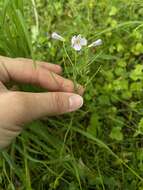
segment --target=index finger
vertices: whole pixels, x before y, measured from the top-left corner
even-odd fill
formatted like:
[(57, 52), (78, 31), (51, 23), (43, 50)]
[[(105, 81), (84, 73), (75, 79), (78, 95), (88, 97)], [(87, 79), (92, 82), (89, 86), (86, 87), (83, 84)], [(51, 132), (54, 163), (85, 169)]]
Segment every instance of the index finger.
[[(75, 90), (75, 86), (71, 80), (63, 78), (55, 73), (44, 67), (43, 66), (44, 64), (40, 62), (36, 62), (39, 63), (37, 67), (35, 68), (34, 68), (32, 60), (22, 59), (14, 59), (6, 58), (2, 57), (2, 60), (0, 56), (0, 74), (3, 70), (3, 75), (0, 75), (0, 80), (4, 81), (2, 82), (7, 82), (11, 79), (19, 82), (26, 83), (34, 84), (39, 85), (44, 88), (48, 89), (51, 91), (57, 91), (70, 92), (74, 92)], [(78, 85), (77, 90), (77, 94), (78, 92), (81, 96), (83, 93), (83, 87), (80, 85)], [(2, 80), (1, 78), (2, 76)]]

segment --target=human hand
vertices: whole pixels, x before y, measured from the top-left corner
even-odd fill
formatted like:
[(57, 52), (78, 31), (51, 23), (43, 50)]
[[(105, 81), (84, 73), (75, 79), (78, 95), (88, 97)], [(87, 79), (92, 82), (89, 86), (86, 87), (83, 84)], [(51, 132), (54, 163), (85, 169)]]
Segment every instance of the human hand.
[[(21, 58), (13, 59), (0, 56), (0, 148), (3, 148), (9, 145), (14, 138), (22, 131), (24, 124), (41, 117), (48, 116), (52, 116), (62, 114), (68, 112), (74, 111), (81, 107), (83, 103), (83, 98), (79, 95), (83, 95), (83, 90), (82, 86), (78, 85), (78, 94), (74, 94), (74, 86), (73, 82), (60, 76), (62, 71), (60, 66), (48, 63), (42, 62), (36, 62), (37, 66), (38, 67), (34, 68), (33, 61), (29, 59), (25, 59)], [(36, 93), (32, 93), (16, 91), (12, 91), (8, 90), (4, 84), (12, 80), (23, 83), (38, 85), (52, 92)]]

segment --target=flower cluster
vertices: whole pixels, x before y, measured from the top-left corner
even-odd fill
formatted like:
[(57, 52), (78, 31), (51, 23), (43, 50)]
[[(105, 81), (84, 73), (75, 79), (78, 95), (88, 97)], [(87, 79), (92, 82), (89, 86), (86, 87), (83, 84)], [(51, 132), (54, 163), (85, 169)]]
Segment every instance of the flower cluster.
[[(77, 51), (80, 51), (81, 50), (83, 46), (87, 46), (87, 39), (83, 37), (79, 34), (79, 35), (76, 36), (76, 35), (73, 36), (71, 40), (71, 44), (72, 48), (73, 48)], [(51, 36), (53, 39), (59, 40), (65, 42), (65, 39), (60, 35), (55, 32), (53, 32)], [(88, 45), (89, 49), (91, 47), (94, 47), (102, 45), (102, 40), (100, 39), (97, 40)]]

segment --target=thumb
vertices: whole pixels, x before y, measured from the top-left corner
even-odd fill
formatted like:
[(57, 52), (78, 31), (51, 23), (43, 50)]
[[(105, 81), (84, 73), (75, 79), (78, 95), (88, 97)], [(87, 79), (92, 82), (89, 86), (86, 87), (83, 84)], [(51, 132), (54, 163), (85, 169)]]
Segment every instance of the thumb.
[(14, 92), (18, 95), (17, 98), (21, 101), (15, 101), (19, 103), (18, 108), (19, 106), (22, 108), (17, 110), (21, 110), (22, 114), (17, 112), (20, 117), (19, 119), (15, 117), (14, 118), (21, 123), (23, 123), (28, 122), (32, 120), (37, 119), (44, 116), (50, 116), (59, 115), (65, 113), (74, 111), (80, 108), (83, 104), (83, 98), (79, 95), (72, 93), (57, 92), (39, 93), (32, 93), (18, 92)]

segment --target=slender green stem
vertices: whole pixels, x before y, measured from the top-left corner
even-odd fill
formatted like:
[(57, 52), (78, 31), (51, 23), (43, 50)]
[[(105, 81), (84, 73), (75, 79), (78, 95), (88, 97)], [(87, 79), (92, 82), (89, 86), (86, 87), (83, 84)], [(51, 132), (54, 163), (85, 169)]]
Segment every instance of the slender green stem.
[(36, 30), (38, 34), (39, 31), (39, 21), (38, 14), (36, 6), (35, 0), (31, 0), (33, 7), (35, 19), (36, 25)]
[[(77, 87), (76, 86), (76, 76), (75, 65), (72, 61), (66, 49), (65, 44), (63, 41), (63, 47), (66, 55), (72, 67), (73, 73), (73, 77), (74, 87)], [(75, 89), (76, 89), (77, 88), (75, 88)]]

